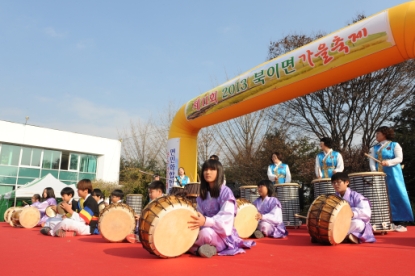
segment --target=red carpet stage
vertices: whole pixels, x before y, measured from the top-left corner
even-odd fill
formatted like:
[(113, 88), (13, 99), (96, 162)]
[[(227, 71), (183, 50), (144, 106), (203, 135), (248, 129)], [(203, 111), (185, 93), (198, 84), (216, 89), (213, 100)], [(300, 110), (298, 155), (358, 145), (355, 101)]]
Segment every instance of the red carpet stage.
[(65, 238), (49, 237), (39, 233), (40, 228), (29, 229), (13, 228), (5, 223), (0, 223), (0, 258), (1, 262), (0, 275), (147, 275), (232, 275), (270, 275), (276, 273), (282, 275), (413, 275), (415, 267), (415, 227), (408, 227), (408, 231), (403, 233), (393, 232), (383, 236), (377, 235), (377, 242), (373, 244), (363, 244), (359, 245), (345, 244), (334, 246), (326, 246), (311, 244), (309, 236), (304, 225), (299, 229), (289, 229), (290, 233), (287, 239), (279, 240), (266, 238), (257, 241), (257, 245), (243, 254), (235, 256), (216, 256), (210, 259), (206, 259), (185, 254), (178, 258), (166, 259), (160, 259), (144, 250), (140, 244), (118, 243), (108, 243), (100, 236), (84, 236)]

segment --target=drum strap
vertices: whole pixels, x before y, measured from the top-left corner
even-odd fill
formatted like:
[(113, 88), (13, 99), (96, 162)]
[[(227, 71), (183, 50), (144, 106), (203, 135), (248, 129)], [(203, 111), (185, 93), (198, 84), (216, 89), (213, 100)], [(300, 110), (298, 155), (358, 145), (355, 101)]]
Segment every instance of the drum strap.
[[(377, 152), (377, 156), (378, 160), (382, 162), (383, 160), (382, 153), (381, 153), (384, 148), (388, 146), (391, 142), (392, 141), (389, 141), (386, 143), (381, 147), (379, 149)], [(383, 172), (383, 166), (380, 164), (382, 163), (378, 163), (378, 172)]]

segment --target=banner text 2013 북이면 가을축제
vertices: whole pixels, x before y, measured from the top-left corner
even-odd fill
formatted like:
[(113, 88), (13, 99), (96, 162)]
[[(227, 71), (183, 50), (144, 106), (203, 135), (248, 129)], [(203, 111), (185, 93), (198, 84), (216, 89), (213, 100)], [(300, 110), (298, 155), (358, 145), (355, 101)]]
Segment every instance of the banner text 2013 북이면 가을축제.
[(180, 108), (172, 122), (168, 138), (180, 138), (180, 149), (178, 153), (179, 162), (178, 166), (184, 167), (192, 182), (196, 180), (197, 164), (197, 134), (201, 128), (222, 122), (231, 119), (298, 97), (311, 93), (332, 85), (414, 58), (415, 24), (415, 2), (409, 2), (391, 8), (328, 35), (290, 52), (262, 64), (208, 91), (189, 101)]

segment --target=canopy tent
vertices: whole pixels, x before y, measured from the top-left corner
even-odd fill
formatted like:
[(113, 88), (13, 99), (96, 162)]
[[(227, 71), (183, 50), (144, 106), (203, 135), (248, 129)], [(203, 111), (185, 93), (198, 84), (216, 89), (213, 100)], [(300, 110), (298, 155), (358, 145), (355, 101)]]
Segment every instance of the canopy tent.
[(79, 198), (77, 191), (76, 185), (72, 184), (73, 185), (68, 185), (63, 183), (57, 179), (51, 174), (47, 174), (47, 175), (39, 179), (35, 179), (35, 180), (25, 185), (20, 187), (16, 190), (0, 195), (0, 200), (5, 199), (7, 200), (13, 198), (31, 198), (34, 194), (38, 194), (42, 196), (43, 190), (48, 187), (52, 187), (57, 198), (61, 198), (60, 192), (63, 188), (67, 187), (71, 187), (75, 193), (74, 198)]

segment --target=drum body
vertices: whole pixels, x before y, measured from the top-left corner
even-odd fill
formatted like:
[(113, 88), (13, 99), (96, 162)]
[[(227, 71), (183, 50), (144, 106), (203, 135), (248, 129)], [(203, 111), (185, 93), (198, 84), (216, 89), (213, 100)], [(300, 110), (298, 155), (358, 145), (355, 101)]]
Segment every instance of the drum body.
[(241, 238), (247, 238), (251, 236), (255, 231), (258, 225), (258, 221), (255, 218), (255, 216), (258, 212), (257, 208), (251, 203), (245, 199), (237, 199), (236, 202), (238, 209), (237, 214), (234, 221), (234, 226), (238, 233)]
[(361, 194), (368, 199), (371, 205), (371, 218), (370, 222), (372, 225), (374, 231), (391, 230), (391, 221), (392, 221), (389, 202), (388, 191), (385, 179), (386, 174), (381, 172), (366, 172), (362, 173), (357, 173), (349, 174), (350, 181), (349, 188)]
[(186, 194), (186, 198), (190, 201), (191, 201), (194, 206), (196, 205), (196, 199), (200, 194), (200, 183), (187, 183), (184, 187)]
[(142, 210), (142, 198), (143, 198), (142, 194), (128, 194), (126, 197), (126, 203), (134, 210), (136, 214), (140, 214)]
[(307, 217), (307, 226), (310, 236), (319, 242), (319, 243), (335, 245), (341, 243), (345, 238), (350, 228), (353, 213), (348, 202), (339, 197), (334, 194), (329, 195), (321, 195), (315, 199), (309, 209)]
[(241, 186), (240, 189), (240, 197), (247, 200), (251, 202), (254, 202), (259, 196), (258, 191), (258, 187), (253, 185), (249, 185), (251, 186)]
[(185, 191), (184, 187), (174, 186), (170, 188), (169, 195), (185, 196)]
[(11, 216), (13, 211), (16, 209), (20, 209), (23, 207), (11, 207), (7, 209), (4, 214), (4, 220), (6, 223), (10, 223)]
[(334, 194), (335, 194), (335, 191), (331, 183), (331, 178), (319, 178), (321, 179), (316, 179), (311, 182), (314, 186), (314, 199), (321, 195)]
[(101, 211), (98, 222), (98, 227), (99, 231), (103, 238), (110, 242), (120, 242), (124, 240), (128, 234), (133, 233), (136, 225), (135, 214), (134, 210), (126, 204), (122, 203), (114, 203), (116, 204), (111, 204), (106, 207)]
[(300, 185), (295, 183), (287, 183), (285, 184), (276, 184), (274, 185), (278, 200), (280, 201), (282, 208), (283, 221), (286, 226), (300, 226), (302, 223), (300, 219), (294, 216), (300, 212), (299, 191)]
[(57, 214), (59, 214), (63, 216), (67, 214), (67, 212), (62, 208), (60, 204), (56, 206), (57, 212), (55, 212), (52, 208), (52, 206), (48, 206), (45, 210), (45, 212), (46, 216), (51, 217), (56, 217)]
[(139, 222), (139, 238), (144, 248), (151, 253), (163, 258), (176, 257), (181, 255), (189, 250), (195, 242), (199, 233), (199, 229), (195, 230), (189, 229), (188, 221), (190, 221), (192, 216), (197, 216), (197, 212), (191, 202), (181, 197), (171, 195), (158, 198), (149, 203), (142, 211)]
[(40, 216), (40, 212), (37, 208), (33, 207), (27, 207), (19, 209), (14, 209), (11, 216), (10, 224), (14, 227), (32, 228), (36, 226), (39, 222), (41, 217)]

